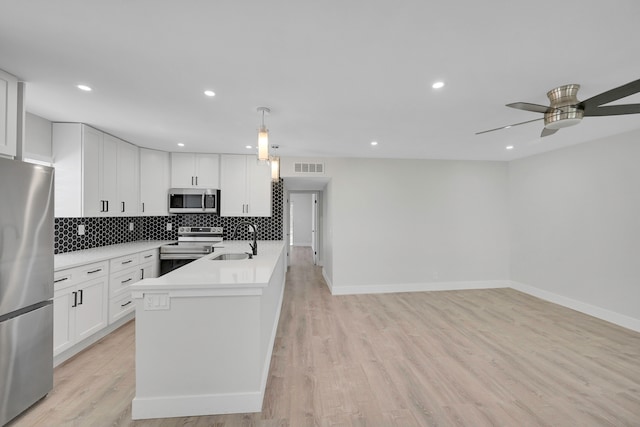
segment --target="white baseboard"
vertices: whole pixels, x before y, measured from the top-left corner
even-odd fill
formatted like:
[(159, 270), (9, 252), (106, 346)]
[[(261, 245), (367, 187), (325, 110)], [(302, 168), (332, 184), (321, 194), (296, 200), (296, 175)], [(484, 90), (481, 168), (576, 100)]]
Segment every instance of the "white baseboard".
[(492, 280), (488, 281), (472, 281), (450, 282), (417, 283), (397, 284), (371, 285), (338, 286), (332, 286), (328, 284), (332, 295), (376, 294), (385, 293), (419, 292), (430, 291), (464, 290), (477, 289), (500, 288), (509, 287), (511, 282), (507, 280)]
[(640, 320), (583, 302), (518, 282), (511, 281), (510, 287), (514, 289), (536, 297), (577, 311), (594, 317), (623, 327), (640, 333)]
[(333, 288), (332, 283), (327, 274), (325, 269), (323, 267), (322, 269), (322, 275), (329, 290), (332, 294), (333, 296), (333, 292), (332, 290)]
[(143, 398), (135, 397), (132, 402), (132, 420), (156, 418), (166, 418), (188, 416), (201, 416), (215, 414), (245, 413), (258, 412), (262, 411), (262, 393), (256, 392), (226, 394), (181, 396), (168, 396), (153, 398)]
[(332, 295), (378, 294), (385, 293), (419, 292), (432, 291), (464, 290), (498, 288), (511, 288), (536, 297), (583, 313), (635, 331), (640, 332), (640, 320), (583, 302), (566, 297), (521, 283), (508, 280), (473, 281), (421, 283), (375, 285), (333, 286), (323, 270), (323, 276)]

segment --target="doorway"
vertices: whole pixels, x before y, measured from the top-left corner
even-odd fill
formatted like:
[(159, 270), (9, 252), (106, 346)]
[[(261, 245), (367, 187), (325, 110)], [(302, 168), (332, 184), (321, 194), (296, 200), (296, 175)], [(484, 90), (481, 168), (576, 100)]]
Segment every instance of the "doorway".
[(310, 247), (314, 265), (320, 265), (320, 216), (319, 212), (321, 199), (320, 191), (289, 191), (288, 196), (289, 206), (287, 210), (288, 214), (288, 223), (287, 227), (288, 231), (287, 242), (290, 247), (289, 254), (294, 247)]

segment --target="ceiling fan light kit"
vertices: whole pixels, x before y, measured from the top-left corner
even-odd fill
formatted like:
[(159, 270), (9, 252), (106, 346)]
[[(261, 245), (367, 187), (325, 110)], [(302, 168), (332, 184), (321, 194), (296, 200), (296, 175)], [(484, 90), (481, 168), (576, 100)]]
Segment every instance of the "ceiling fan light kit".
[(544, 113), (544, 120), (545, 128), (553, 130), (557, 130), (561, 128), (577, 125), (582, 119), (584, 115), (584, 111), (578, 107), (579, 102), (577, 98), (577, 93), (580, 87), (578, 84), (569, 84), (553, 89), (546, 94), (550, 101), (550, 109)]
[[(547, 95), (550, 101), (550, 106), (521, 102), (507, 104), (508, 107), (544, 114), (544, 127), (540, 137), (545, 137), (556, 133), (559, 129), (576, 125), (582, 121), (583, 117), (635, 114), (640, 113), (640, 104), (604, 105), (640, 92), (640, 79), (602, 93), (583, 101), (578, 100), (577, 93), (580, 88), (580, 84), (568, 84), (550, 90)], [(528, 123), (537, 120), (528, 121), (475, 133), (481, 134)]]

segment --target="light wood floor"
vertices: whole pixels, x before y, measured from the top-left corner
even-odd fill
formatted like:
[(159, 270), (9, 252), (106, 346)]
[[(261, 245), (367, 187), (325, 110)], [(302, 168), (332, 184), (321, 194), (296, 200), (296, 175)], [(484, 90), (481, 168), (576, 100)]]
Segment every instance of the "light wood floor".
[(131, 421), (131, 401), (134, 396), (134, 324), (128, 324), (55, 370), (55, 387), (48, 397), (14, 422), (14, 426), (402, 426), (640, 426), (640, 334), (607, 323), (508, 289), (331, 297), (318, 268), (311, 265), (309, 249), (295, 248), (292, 266), (288, 272), (285, 295), (262, 413)]

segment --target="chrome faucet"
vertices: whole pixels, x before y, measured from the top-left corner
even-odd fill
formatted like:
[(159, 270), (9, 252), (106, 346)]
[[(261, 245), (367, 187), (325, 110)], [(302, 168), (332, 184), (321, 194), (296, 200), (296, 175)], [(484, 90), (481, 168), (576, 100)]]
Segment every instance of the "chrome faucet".
[(241, 221), (236, 224), (236, 225), (234, 229), (233, 237), (231, 238), (235, 239), (237, 236), (238, 227), (243, 224), (248, 225), (253, 228), (253, 243), (254, 244), (250, 243), (249, 244), (252, 250), (252, 255), (257, 255), (257, 225), (254, 223), (247, 221)]

